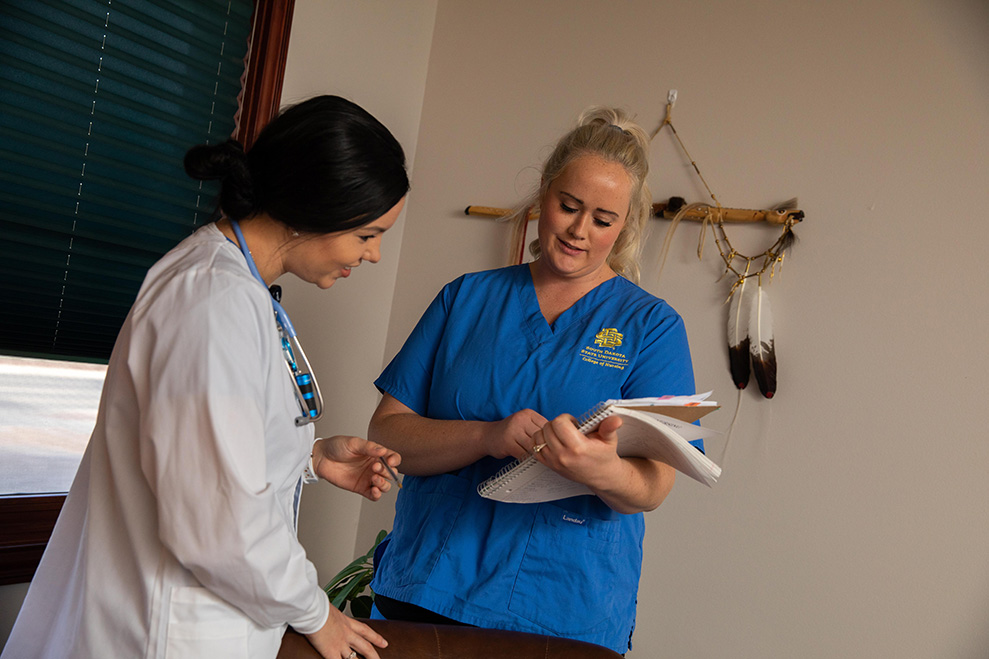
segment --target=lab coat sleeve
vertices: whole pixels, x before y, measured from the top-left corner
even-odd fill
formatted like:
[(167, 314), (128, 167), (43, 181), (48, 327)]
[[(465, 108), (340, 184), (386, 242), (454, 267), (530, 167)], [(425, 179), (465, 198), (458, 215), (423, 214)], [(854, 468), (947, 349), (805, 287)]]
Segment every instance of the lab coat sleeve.
[[(288, 623), (302, 633), (315, 632), (326, 622), (329, 602), (316, 581), (316, 572), (297, 539), (290, 515), (285, 512), (284, 484), (270, 483), (266, 466), (272, 441), (297, 441), (290, 421), (282, 428), (266, 428), (266, 405), (283, 404), (284, 389), (274, 386), (271, 337), (271, 307), (262, 288), (226, 272), (192, 273), (176, 277), (136, 319), (134, 346), (128, 358), (148, 396), (141, 396), (141, 468), (156, 498), (160, 541), (203, 586), (238, 608), (262, 627), (275, 627)], [(275, 496), (281, 485), (283, 497)]]

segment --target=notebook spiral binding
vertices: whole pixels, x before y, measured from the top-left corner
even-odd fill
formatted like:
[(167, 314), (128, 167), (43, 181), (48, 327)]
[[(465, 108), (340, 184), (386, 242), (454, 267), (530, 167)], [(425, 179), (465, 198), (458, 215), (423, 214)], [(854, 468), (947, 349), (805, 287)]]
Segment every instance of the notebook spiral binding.
[(577, 423), (581, 432), (585, 433), (594, 428), (608, 415), (607, 412), (610, 405), (607, 401), (599, 404), (577, 419)]
[[(534, 465), (539, 464), (532, 455), (523, 460), (516, 460), (503, 467), (493, 476), (482, 483), (478, 487), (478, 493), (483, 495), (493, 492), (506, 485), (519, 476)], [(517, 467), (519, 470), (509, 476)]]

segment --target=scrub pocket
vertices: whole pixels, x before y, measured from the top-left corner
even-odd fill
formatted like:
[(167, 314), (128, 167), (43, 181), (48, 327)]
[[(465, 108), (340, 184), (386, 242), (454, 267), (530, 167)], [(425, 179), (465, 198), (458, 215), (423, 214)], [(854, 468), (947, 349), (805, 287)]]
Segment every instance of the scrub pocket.
[(599, 520), (569, 511), (552, 504), (540, 504), (526, 548), (509, 604), (511, 611), (555, 634), (578, 638), (605, 632), (622, 633), (620, 628), (628, 625), (633, 618), (641, 560), (641, 548), (631, 540), (622, 541), (621, 521), (615, 520)]
[(202, 587), (179, 587), (172, 590), (167, 631), (166, 659), (241, 659), (249, 656), (248, 645), (249, 622), (241, 611)]
[(425, 478), (406, 477), (396, 505), (395, 523), (379, 574), (381, 585), (398, 587), (426, 583), (454, 527), (470, 483), (467, 479), (449, 473)]

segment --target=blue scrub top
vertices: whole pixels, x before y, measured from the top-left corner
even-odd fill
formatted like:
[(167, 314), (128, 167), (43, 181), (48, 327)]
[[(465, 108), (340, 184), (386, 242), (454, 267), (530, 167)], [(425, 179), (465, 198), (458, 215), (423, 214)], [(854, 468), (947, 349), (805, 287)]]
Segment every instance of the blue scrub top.
[[(395, 525), (376, 568), (373, 591), (472, 625), (562, 636), (604, 645), (622, 654), (630, 648), (642, 555), (643, 515), (619, 515), (594, 495), (538, 504), (502, 503), (479, 497), (476, 487), (512, 460), (488, 457), (455, 472), (429, 477), (407, 476), (398, 495)], [(498, 421), (526, 407), (550, 419), (567, 412), (578, 416), (605, 399), (696, 393), (683, 320), (669, 305), (621, 277), (612, 278), (586, 294), (550, 326), (541, 313), (527, 264), (461, 276), (446, 286), (432, 302), (403, 347), (374, 384), (383, 392), (391, 395), (421, 416), (437, 419)]]

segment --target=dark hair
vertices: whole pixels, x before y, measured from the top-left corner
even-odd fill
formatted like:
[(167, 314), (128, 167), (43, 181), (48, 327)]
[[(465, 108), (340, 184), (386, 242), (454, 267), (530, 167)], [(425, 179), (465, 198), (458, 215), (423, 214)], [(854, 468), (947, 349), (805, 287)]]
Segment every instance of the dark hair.
[(263, 212), (293, 229), (306, 232), (327, 233), (351, 229), (373, 221), (391, 209), (409, 190), (404, 153), (398, 141), (379, 121), (359, 106), (343, 98), (327, 95), (313, 98), (285, 109), (262, 130), (247, 154), (235, 139), (218, 145), (199, 145), (189, 150), (184, 159), (185, 171), (193, 178), (203, 180), (221, 179), (218, 206), (226, 216), (238, 220)]

